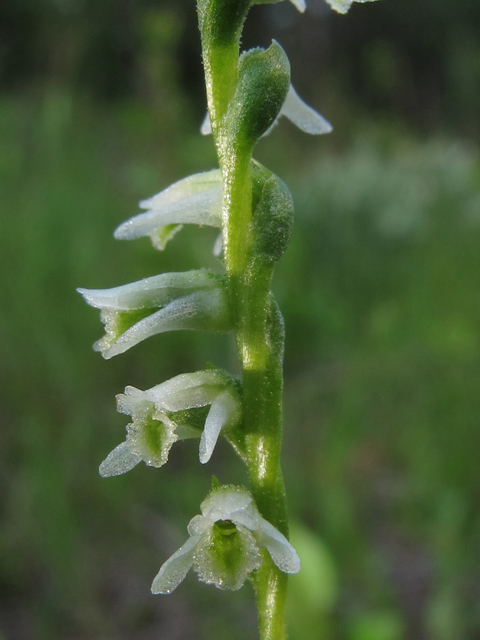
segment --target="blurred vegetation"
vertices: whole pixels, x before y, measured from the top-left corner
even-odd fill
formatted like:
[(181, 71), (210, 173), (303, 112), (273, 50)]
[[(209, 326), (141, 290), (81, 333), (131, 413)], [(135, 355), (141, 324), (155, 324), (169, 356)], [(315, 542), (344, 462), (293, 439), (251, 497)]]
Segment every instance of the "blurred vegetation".
[[(467, 0), (390, 0), (353, 9), (347, 17), (334, 16), (321, 1), (309, 0), (310, 12), (301, 18), (289, 4), (254, 8), (245, 33), (245, 47), (278, 38), (291, 57), (294, 84), (336, 127), (329, 139), (309, 139), (284, 123), (258, 147), (258, 158), (288, 181), (296, 202), (296, 227), (291, 245), (280, 265), (273, 285), (287, 324), (285, 467), (292, 519), (292, 539), (303, 561), (304, 571), (291, 579), (291, 640), (478, 640), (480, 636), (480, 481), (478, 458), (480, 447), (480, 164), (478, 151), (480, 79), (480, 4)], [(205, 107), (193, 0), (4, 0), (0, 6), (0, 263), (2, 271), (0, 318), (0, 636), (6, 640), (239, 639), (257, 637), (251, 587), (232, 595), (199, 584), (192, 575), (173, 596), (152, 598), (148, 588), (160, 565), (185, 539), (187, 521), (197, 512), (214, 472), (222, 482), (247, 482), (226, 444), (222, 442), (207, 469), (199, 465), (196, 443), (186, 442), (173, 447), (168, 465), (156, 472), (141, 465), (124, 477), (103, 481), (96, 472), (99, 463), (123, 437), (126, 418), (115, 413), (114, 395), (130, 384), (145, 389), (173, 375), (205, 367), (207, 360), (235, 371), (235, 349), (230, 338), (184, 333), (158, 336), (107, 363), (89, 349), (102, 332), (97, 313), (83, 305), (75, 287), (111, 287), (163, 271), (213, 266), (214, 230), (185, 228), (160, 255), (145, 242), (112, 242), (112, 229), (137, 211), (136, 202), (186, 175), (216, 165), (211, 141), (197, 135)]]

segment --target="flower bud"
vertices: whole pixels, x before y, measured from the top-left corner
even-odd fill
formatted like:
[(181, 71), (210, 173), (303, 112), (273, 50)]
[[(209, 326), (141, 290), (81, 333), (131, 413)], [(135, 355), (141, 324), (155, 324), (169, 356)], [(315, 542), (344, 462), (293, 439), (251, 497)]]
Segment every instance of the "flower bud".
[(259, 48), (253, 49), (242, 54), (239, 63), (239, 77), (237, 86), (226, 116), (226, 123), (232, 134), (236, 136), (240, 144), (252, 148), (260, 137), (265, 133), (274, 122), (279, 114), (288, 92), (290, 84), (290, 67), (288, 59), (283, 49), (277, 42), (273, 41), (271, 46), (266, 50)]
[(253, 173), (253, 223), (255, 238), (255, 249), (256, 255), (273, 262), (278, 261), (286, 249), (292, 232), (294, 211), (293, 202), (289, 189), (279, 177), (255, 163)]

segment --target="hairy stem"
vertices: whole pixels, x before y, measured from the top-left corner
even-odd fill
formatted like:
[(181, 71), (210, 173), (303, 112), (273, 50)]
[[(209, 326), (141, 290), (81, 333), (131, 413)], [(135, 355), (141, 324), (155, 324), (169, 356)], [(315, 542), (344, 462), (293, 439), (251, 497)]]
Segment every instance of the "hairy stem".
[[(280, 454), (282, 437), (283, 349), (283, 320), (270, 292), (273, 266), (255, 255), (252, 233), (252, 173), (251, 150), (243, 147), (233, 135), (231, 139), (222, 127), (221, 120), (233, 91), (231, 79), (238, 76), (230, 58), (227, 65), (217, 64), (217, 49), (210, 43), (203, 50), (209, 110), (224, 180), (222, 226), (225, 262), (236, 322), (236, 335), (243, 376), (243, 427), (242, 442), (235, 443), (247, 466), (252, 485), (252, 493), (262, 516), (288, 537), (288, 530), (285, 493), (280, 464)], [(265, 551), (263, 563), (253, 578), (256, 595), (261, 640), (286, 640), (285, 609), (287, 576), (278, 569)], [(224, 82), (222, 73), (228, 76)]]

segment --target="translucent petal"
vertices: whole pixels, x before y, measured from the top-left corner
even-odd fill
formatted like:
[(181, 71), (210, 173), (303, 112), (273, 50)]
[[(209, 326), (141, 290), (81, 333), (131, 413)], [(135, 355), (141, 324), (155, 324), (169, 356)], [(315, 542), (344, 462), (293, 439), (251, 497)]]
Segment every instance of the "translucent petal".
[(187, 197), (199, 192), (207, 190), (216, 185), (222, 185), (222, 176), (220, 168), (209, 171), (195, 174), (176, 182), (161, 192), (150, 198), (143, 200), (139, 203), (141, 208), (146, 209), (161, 209), (174, 204)]
[(161, 309), (141, 320), (128, 329), (112, 344), (108, 337), (99, 341), (94, 345), (94, 349), (102, 352), (103, 357), (107, 359), (120, 354), (147, 338), (160, 333), (175, 330), (193, 330), (226, 332), (231, 329), (231, 320), (227, 304), (225, 293), (219, 289), (201, 290), (191, 294), (174, 300)]
[(248, 508), (253, 501), (253, 499), (249, 492), (240, 487), (232, 486), (227, 486), (211, 492), (201, 504), (201, 509), (203, 516), (213, 522), (220, 520), (233, 520), (233, 515), (237, 512)]
[(190, 536), (197, 536), (202, 534), (206, 532), (211, 527), (213, 523), (202, 515), (197, 515), (191, 519), (188, 525), (188, 532)]
[(100, 465), (99, 472), (102, 477), (106, 477), (117, 476), (127, 472), (136, 466), (142, 459), (140, 456), (132, 452), (127, 442), (123, 442), (114, 449)]
[(292, 574), (300, 572), (300, 560), (297, 553), (286, 537), (282, 534), (272, 525), (267, 521), (259, 516), (259, 521), (260, 529), (256, 534), (257, 541), (260, 546), (266, 547), (273, 561), (282, 572)]
[(183, 295), (192, 289), (207, 288), (218, 286), (218, 282), (211, 272), (206, 269), (199, 269), (186, 272), (170, 273), (165, 273), (121, 286), (108, 289), (90, 289), (78, 288), (77, 290), (89, 305), (96, 308), (122, 310), (133, 310), (160, 306), (179, 296)]
[(168, 594), (174, 591), (177, 586), (182, 582), (193, 563), (194, 552), (201, 536), (194, 536), (189, 538), (183, 546), (179, 549), (163, 564), (153, 582), (151, 588), (152, 594)]
[(120, 413), (132, 416), (143, 415), (154, 410), (155, 406), (152, 400), (149, 399), (145, 391), (140, 390), (132, 386), (126, 386), (124, 394), (119, 394), (116, 396), (117, 406), (117, 411)]
[(256, 507), (253, 503), (244, 508), (238, 510), (231, 513), (231, 520), (236, 524), (242, 525), (252, 531), (257, 531), (260, 525), (260, 515)]
[(332, 131), (332, 127), (330, 123), (317, 112), (303, 101), (298, 95), (291, 84), (288, 93), (279, 115), (279, 117), (284, 116), (290, 120), (299, 128), (306, 133), (316, 135), (328, 133)]
[(167, 411), (179, 411), (208, 405), (216, 398), (222, 387), (230, 382), (223, 371), (219, 370), (206, 370), (192, 373), (181, 374), (152, 388), (146, 392), (148, 396), (155, 404), (160, 405)]
[(160, 206), (153, 198), (154, 205), (149, 211), (135, 216), (125, 222), (116, 229), (114, 235), (115, 239), (130, 240), (153, 234), (158, 228), (173, 224), (195, 224), (216, 227), (221, 227), (221, 215), (222, 185), (218, 184), (205, 190), (186, 196), (173, 204)]
[(306, 5), (305, 0), (290, 0), (295, 7), (301, 12), (304, 12), (306, 8)]
[(221, 431), (226, 426), (230, 424), (240, 416), (240, 409), (239, 404), (232, 395), (230, 391), (226, 390), (219, 394), (212, 404), (206, 420), (204, 430), (200, 439), (199, 454), (200, 463), (204, 464), (209, 461)]

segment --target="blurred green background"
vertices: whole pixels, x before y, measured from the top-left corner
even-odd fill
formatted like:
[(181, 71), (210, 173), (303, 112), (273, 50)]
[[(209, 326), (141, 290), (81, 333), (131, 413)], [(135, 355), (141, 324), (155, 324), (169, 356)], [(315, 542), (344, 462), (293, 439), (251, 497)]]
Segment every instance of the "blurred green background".
[[(480, 161), (480, 2), (474, 0), (391, 0), (354, 7), (346, 17), (333, 14), (322, 0), (308, 0), (309, 9), (303, 17), (288, 3), (253, 8), (242, 40), (245, 48), (278, 39), (291, 58), (293, 82), (300, 94), (335, 125), (332, 135), (311, 139), (284, 122), (258, 146), (256, 156), (290, 185), (296, 204), (296, 226), (289, 250), (279, 265), (274, 285), (287, 325), (284, 464), (292, 522), (292, 539), (303, 561), (303, 571), (290, 580), (290, 640), (478, 640), (480, 636)], [(124, 437), (125, 417), (116, 414), (114, 396), (129, 384), (145, 389), (171, 376), (201, 368), (209, 361), (234, 371), (237, 367), (232, 338), (185, 333), (158, 336), (107, 363), (90, 346), (103, 332), (97, 313), (83, 303), (75, 287), (106, 288), (165, 271), (213, 265), (214, 230), (186, 228), (159, 254), (144, 240), (128, 243), (113, 242), (112, 229), (138, 211), (136, 203), (188, 174), (216, 166), (212, 140), (198, 135), (205, 103), (194, 0), (2, 0), (0, 7), (0, 497), (0, 639), (5, 640), (240, 640), (257, 637), (253, 593), (248, 584), (236, 595), (199, 584), (192, 574), (172, 596), (152, 598), (148, 588), (161, 563), (186, 539), (186, 525), (208, 491), (212, 472), (223, 482), (247, 482), (242, 468), (222, 441), (207, 468), (199, 466), (196, 442), (175, 445), (168, 465), (157, 471), (141, 465), (124, 477), (101, 480), (96, 467)]]

